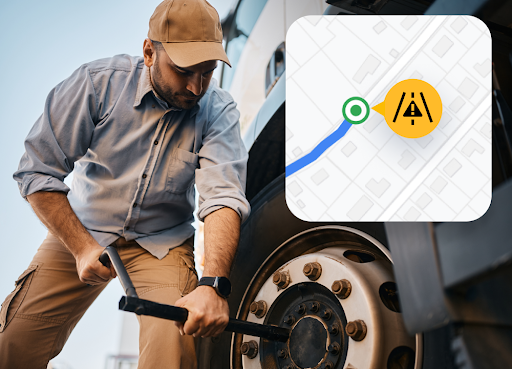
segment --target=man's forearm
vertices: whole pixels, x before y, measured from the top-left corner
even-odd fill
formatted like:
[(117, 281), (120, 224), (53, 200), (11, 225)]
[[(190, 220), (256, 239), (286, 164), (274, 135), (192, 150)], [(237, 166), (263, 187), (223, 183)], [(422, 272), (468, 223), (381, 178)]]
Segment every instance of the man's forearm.
[(228, 277), (234, 257), (238, 245), (240, 233), (240, 217), (235, 211), (226, 207), (209, 214), (205, 219), (205, 238), (204, 242), (205, 248), (205, 266), (203, 276), (219, 276)]
[(27, 196), (27, 199), (37, 216), (53, 235), (57, 237), (70, 251), (76, 257), (84, 251), (91, 245), (97, 244), (93, 237), (89, 233), (82, 224), (72, 209), (66, 195), (61, 192), (48, 192), (40, 191)]

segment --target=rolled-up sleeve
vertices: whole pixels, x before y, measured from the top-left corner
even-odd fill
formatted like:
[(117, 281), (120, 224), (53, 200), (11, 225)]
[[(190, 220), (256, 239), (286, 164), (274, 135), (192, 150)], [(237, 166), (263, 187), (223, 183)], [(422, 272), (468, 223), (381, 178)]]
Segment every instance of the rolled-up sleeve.
[(210, 123), (202, 140), (203, 144), (199, 152), (199, 160), (200, 168), (196, 170), (196, 184), (199, 194), (199, 205), (197, 215), (201, 222), (209, 214), (223, 207), (229, 207), (238, 213), (242, 221), (246, 220), (250, 213), (250, 206), (245, 196), (246, 175), (248, 154), (240, 135), (239, 118), (240, 114), (236, 108), (236, 104), (231, 100), (223, 104)]
[(90, 74), (85, 64), (68, 78), (55, 87), (49, 94), (46, 101), (43, 113), (31, 129), (25, 141), (25, 152), (21, 159), (18, 169), (13, 176), (18, 183), (21, 195), (25, 198), (30, 194), (40, 191), (58, 191), (67, 193), (69, 189), (63, 182), (64, 178), (73, 170), (75, 161), (81, 158), (86, 152), (89, 146), (95, 126), (94, 124), (96, 112), (96, 98)]

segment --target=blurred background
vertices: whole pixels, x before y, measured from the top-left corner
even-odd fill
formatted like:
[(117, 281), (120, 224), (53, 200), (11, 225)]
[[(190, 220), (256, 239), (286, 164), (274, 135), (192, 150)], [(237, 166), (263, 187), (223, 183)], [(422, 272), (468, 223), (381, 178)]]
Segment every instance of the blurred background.
[[(143, 41), (147, 35), (149, 18), (161, 0), (136, 1), (132, 0), (87, 1), (61, 0), (35, 1), (0, 1), (0, 46), (5, 56), (0, 61), (0, 119), (2, 130), (0, 137), (0, 190), (4, 200), (0, 214), (0, 252), (2, 261), (0, 265), (0, 303), (12, 290), (16, 279), (27, 267), (47, 232), (30, 207), (21, 197), (12, 176), (24, 151), (23, 142), (33, 124), (41, 114), (47, 94), (53, 87), (66, 78), (83, 63), (119, 54), (141, 55)], [(137, 353), (137, 341), (131, 338), (138, 328), (135, 316), (117, 310), (117, 304), (123, 292), (119, 283), (116, 279), (104, 291), (76, 327), (62, 352), (50, 364), (55, 369), (98, 369), (112, 367), (116, 359), (124, 358), (125, 368), (134, 367), (130, 362), (135, 362), (133, 355)], [(209, 0), (222, 18), (227, 15), (233, 0)], [(200, 272), (202, 256), (202, 233), (196, 235), (196, 261)], [(220, 67), (213, 77), (219, 79)], [(65, 179), (69, 186), (71, 176)], [(196, 223), (196, 228), (202, 228), (202, 224)]]

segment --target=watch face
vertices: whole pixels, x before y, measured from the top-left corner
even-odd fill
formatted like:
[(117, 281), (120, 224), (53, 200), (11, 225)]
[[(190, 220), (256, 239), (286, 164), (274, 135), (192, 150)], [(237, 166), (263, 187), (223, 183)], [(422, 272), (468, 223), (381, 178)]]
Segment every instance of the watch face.
[(223, 296), (227, 297), (230, 295), (231, 291), (231, 285), (230, 280), (224, 277), (219, 277), (218, 280), (218, 286), (217, 286), (219, 293)]

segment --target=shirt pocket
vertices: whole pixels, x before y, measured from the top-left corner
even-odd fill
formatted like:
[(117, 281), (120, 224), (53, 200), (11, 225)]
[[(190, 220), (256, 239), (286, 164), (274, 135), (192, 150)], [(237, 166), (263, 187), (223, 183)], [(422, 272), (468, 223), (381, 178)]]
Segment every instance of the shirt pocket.
[(26, 271), (22, 273), (15, 283), (15, 289), (8, 295), (3, 303), (2, 303), (0, 311), (0, 333), (4, 331), (7, 326), (13, 318), (23, 301), (27, 292), (34, 273), (39, 266), (36, 264), (32, 264)]
[(195, 176), (195, 171), (198, 167), (199, 156), (198, 155), (179, 148), (176, 148), (170, 160), (167, 173), (166, 190), (171, 193), (180, 194), (184, 193), (191, 187), (194, 182)]

